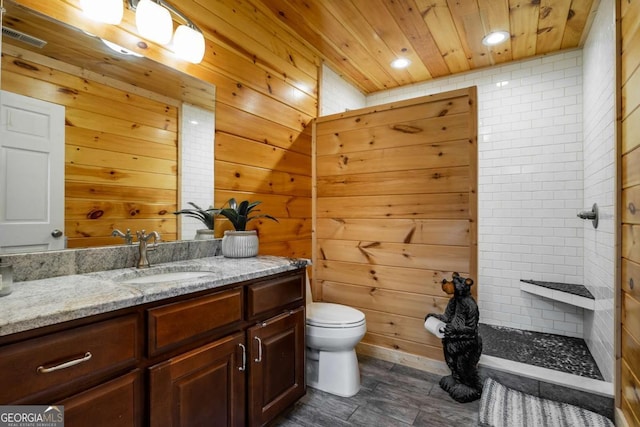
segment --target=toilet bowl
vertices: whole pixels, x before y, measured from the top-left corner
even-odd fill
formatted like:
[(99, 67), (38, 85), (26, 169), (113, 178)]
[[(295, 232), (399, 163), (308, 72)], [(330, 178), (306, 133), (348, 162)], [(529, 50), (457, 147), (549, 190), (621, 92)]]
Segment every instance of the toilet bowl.
[(316, 302), (312, 302), (309, 284), (307, 278), (306, 335), (307, 356), (306, 365), (306, 382), (308, 386), (333, 394), (344, 397), (354, 396), (360, 390), (360, 376), (355, 347), (365, 334), (366, 330), (366, 322), (364, 313), (354, 308), (339, 304)]

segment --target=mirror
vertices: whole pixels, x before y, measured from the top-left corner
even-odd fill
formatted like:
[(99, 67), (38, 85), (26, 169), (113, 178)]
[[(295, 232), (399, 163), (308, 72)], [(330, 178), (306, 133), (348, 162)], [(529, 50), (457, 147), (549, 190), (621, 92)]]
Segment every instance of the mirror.
[[(65, 232), (68, 248), (122, 244), (122, 240), (111, 236), (112, 229), (158, 230), (165, 240), (174, 240), (182, 235), (191, 239), (201, 224), (188, 223), (184, 217), (172, 215), (175, 210), (185, 207), (187, 201), (194, 201), (207, 206), (213, 202), (213, 145), (215, 98), (215, 87), (211, 84), (149, 59), (115, 51), (99, 38), (34, 12), (10, 0), (4, 2), (6, 12), (3, 19), (1, 89), (65, 106)], [(181, 167), (187, 159), (180, 151), (190, 151), (189, 143), (211, 150), (211, 158), (197, 156), (211, 175), (203, 177), (205, 182), (211, 182), (211, 189), (191, 189), (183, 183), (204, 181), (188, 175), (199, 168), (193, 166)], [(204, 126), (205, 130), (192, 131), (193, 126)], [(39, 40), (46, 42), (43, 47), (36, 44)]]

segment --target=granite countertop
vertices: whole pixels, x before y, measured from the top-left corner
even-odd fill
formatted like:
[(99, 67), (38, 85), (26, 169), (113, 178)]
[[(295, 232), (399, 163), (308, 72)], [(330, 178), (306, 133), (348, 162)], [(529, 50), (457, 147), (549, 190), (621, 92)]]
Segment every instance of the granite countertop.
[[(126, 268), (82, 274), (69, 275), (14, 283), (12, 294), (0, 298), (0, 336), (2, 336), (133, 306), (200, 291), (218, 288), (230, 284), (293, 270), (308, 264), (308, 260), (268, 256), (234, 259), (221, 256), (208, 257), (155, 265), (147, 269)], [(171, 280), (158, 283), (135, 283), (135, 278), (161, 273), (187, 271), (208, 272), (202, 276), (178, 280)]]

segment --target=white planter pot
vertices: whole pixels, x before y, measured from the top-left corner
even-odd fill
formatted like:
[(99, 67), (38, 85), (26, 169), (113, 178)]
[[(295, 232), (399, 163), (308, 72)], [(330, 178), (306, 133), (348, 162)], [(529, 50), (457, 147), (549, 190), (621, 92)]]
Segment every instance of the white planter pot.
[(257, 233), (255, 230), (243, 231), (237, 231), (229, 230), (224, 233), (222, 241), (222, 252), (223, 256), (231, 258), (240, 258), (253, 257), (258, 254), (259, 244)]
[(197, 230), (196, 231), (195, 240), (208, 240), (213, 239), (215, 238), (214, 234), (214, 230), (206, 229), (199, 229)]

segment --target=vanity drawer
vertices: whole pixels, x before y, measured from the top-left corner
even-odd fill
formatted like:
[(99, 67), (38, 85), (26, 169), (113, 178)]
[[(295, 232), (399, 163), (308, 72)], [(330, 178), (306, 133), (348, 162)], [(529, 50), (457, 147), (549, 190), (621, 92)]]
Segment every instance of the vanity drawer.
[(155, 355), (219, 328), (232, 325), (237, 322), (241, 322), (243, 317), (242, 308), (242, 288), (235, 288), (229, 290), (174, 303), (168, 304), (148, 310), (149, 339), (148, 346), (150, 355)]
[(250, 285), (247, 289), (247, 305), (248, 319), (253, 320), (258, 317), (278, 311), (279, 308), (297, 303), (303, 304), (305, 288), (303, 274), (296, 274), (283, 277), (279, 277)]
[(0, 387), (0, 404), (31, 402), (43, 391), (55, 393), (65, 389), (71, 391), (92, 380), (123, 368), (135, 365), (140, 356), (139, 327), (137, 315), (125, 316), (50, 334), (43, 337), (35, 338), (9, 345), (0, 348), (0, 370), (3, 374), (3, 387)]

